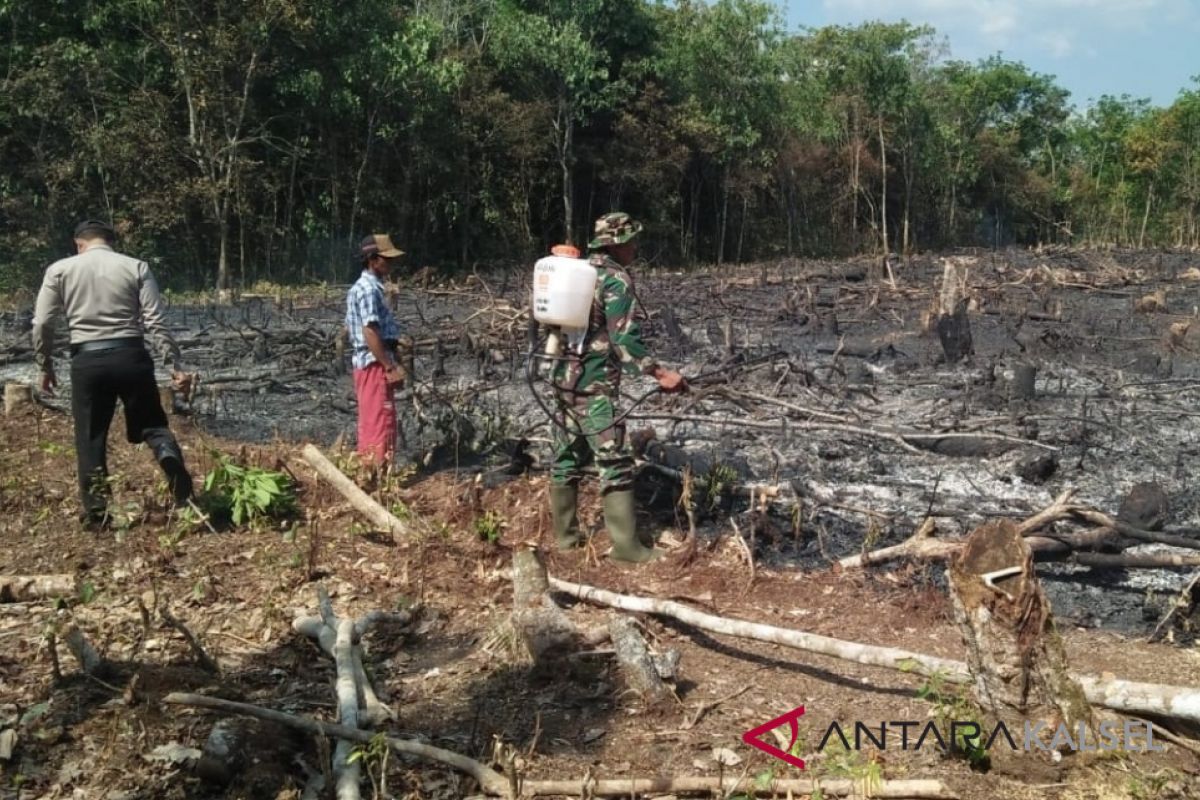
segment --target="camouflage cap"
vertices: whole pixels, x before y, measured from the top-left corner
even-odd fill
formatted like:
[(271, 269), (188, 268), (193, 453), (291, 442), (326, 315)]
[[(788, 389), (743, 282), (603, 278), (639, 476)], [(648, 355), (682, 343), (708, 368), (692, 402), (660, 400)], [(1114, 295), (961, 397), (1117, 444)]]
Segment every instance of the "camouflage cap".
[(596, 249), (607, 246), (623, 244), (633, 239), (643, 228), (642, 224), (623, 212), (613, 212), (602, 216), (595, 221), (594, 237), (589, 244), (589, 249)]

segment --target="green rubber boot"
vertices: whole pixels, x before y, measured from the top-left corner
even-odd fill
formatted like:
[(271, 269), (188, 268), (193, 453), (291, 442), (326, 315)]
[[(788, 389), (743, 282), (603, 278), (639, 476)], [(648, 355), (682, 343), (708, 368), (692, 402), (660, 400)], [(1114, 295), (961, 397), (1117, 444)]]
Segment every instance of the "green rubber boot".
[(577, 513), (577, 487), (573, 485), (550, 485), (550, 503), (552, 518), (552, 525), (557, 546), (561, 550), (568, 550), (580, 546), (580, 537)]
[(611, 558), (616, 561), (633, 562), (646, 562), (662, 556), (664, 551), (653, 547), (638, 536), (633, 490), (612, 491), (603, 496), (605, 522), (612, 544)]

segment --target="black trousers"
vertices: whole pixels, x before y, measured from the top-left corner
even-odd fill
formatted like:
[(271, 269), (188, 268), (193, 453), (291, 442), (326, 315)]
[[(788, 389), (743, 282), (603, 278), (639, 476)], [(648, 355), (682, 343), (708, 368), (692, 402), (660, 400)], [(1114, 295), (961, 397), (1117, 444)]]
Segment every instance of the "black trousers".
[(152, 358), (144, 348), (122, 348), (78, 353), (71, 359), (72, 406), (80, 494), (84, 513), (95, 518), (105, 513), (108, 497), (107, 440), (118, 398), (124, 407), (127, 440), (132, 443), (148, 442), (154, 450), (163, 445), (177, 447), (159, 398)]

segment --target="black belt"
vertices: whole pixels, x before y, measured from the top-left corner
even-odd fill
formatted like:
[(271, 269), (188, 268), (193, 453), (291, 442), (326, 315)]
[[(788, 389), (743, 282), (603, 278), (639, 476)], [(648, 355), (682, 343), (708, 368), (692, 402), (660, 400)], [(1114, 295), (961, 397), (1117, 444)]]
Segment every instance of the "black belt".
[(70, 345), (70, 351), (72, 356), (82, 353), (120, 349), (144, 349), (144, 341), (142, 337), (125, 337), (84, 342)]

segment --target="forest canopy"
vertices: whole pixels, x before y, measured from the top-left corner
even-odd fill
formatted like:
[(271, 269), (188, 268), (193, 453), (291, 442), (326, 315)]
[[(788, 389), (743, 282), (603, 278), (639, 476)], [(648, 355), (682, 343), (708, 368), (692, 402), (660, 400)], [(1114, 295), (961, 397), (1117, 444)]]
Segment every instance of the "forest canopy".
[(179, 0), (0, 0), (0, 35), (6, 43), (0, 94), (0, 290), (33, 285), (47, 262), (67, 253), (72, 224), (87, 215), (114, 220), (122, 233), (122, 248), (149, 260), (171, 286), (231, 287), (260, 281), (344, 281), (352, 275), (351, 246), (364, 232), (388, 231), (410, 255), (410, 264), (451, 269), (526, 260), (556, 241), (586, 242), (589, 219), (618, 207), (646, 222), (642, 255), (659, 264), (716, 263), (785, 257), (1044, 243), (1190, 247), (1200, 244), (1200, 84), (1183, 88), (1167, 109), (1137, 98), (1104, 96), (1081, 111), (1053, 78), (997, 56), (973, 64), (947, 58), (947, 42), (930, 28), (905, 22), (787, 31), (775, 5), (757, 0), (403, 0), (210, 0), (201, 4)]

